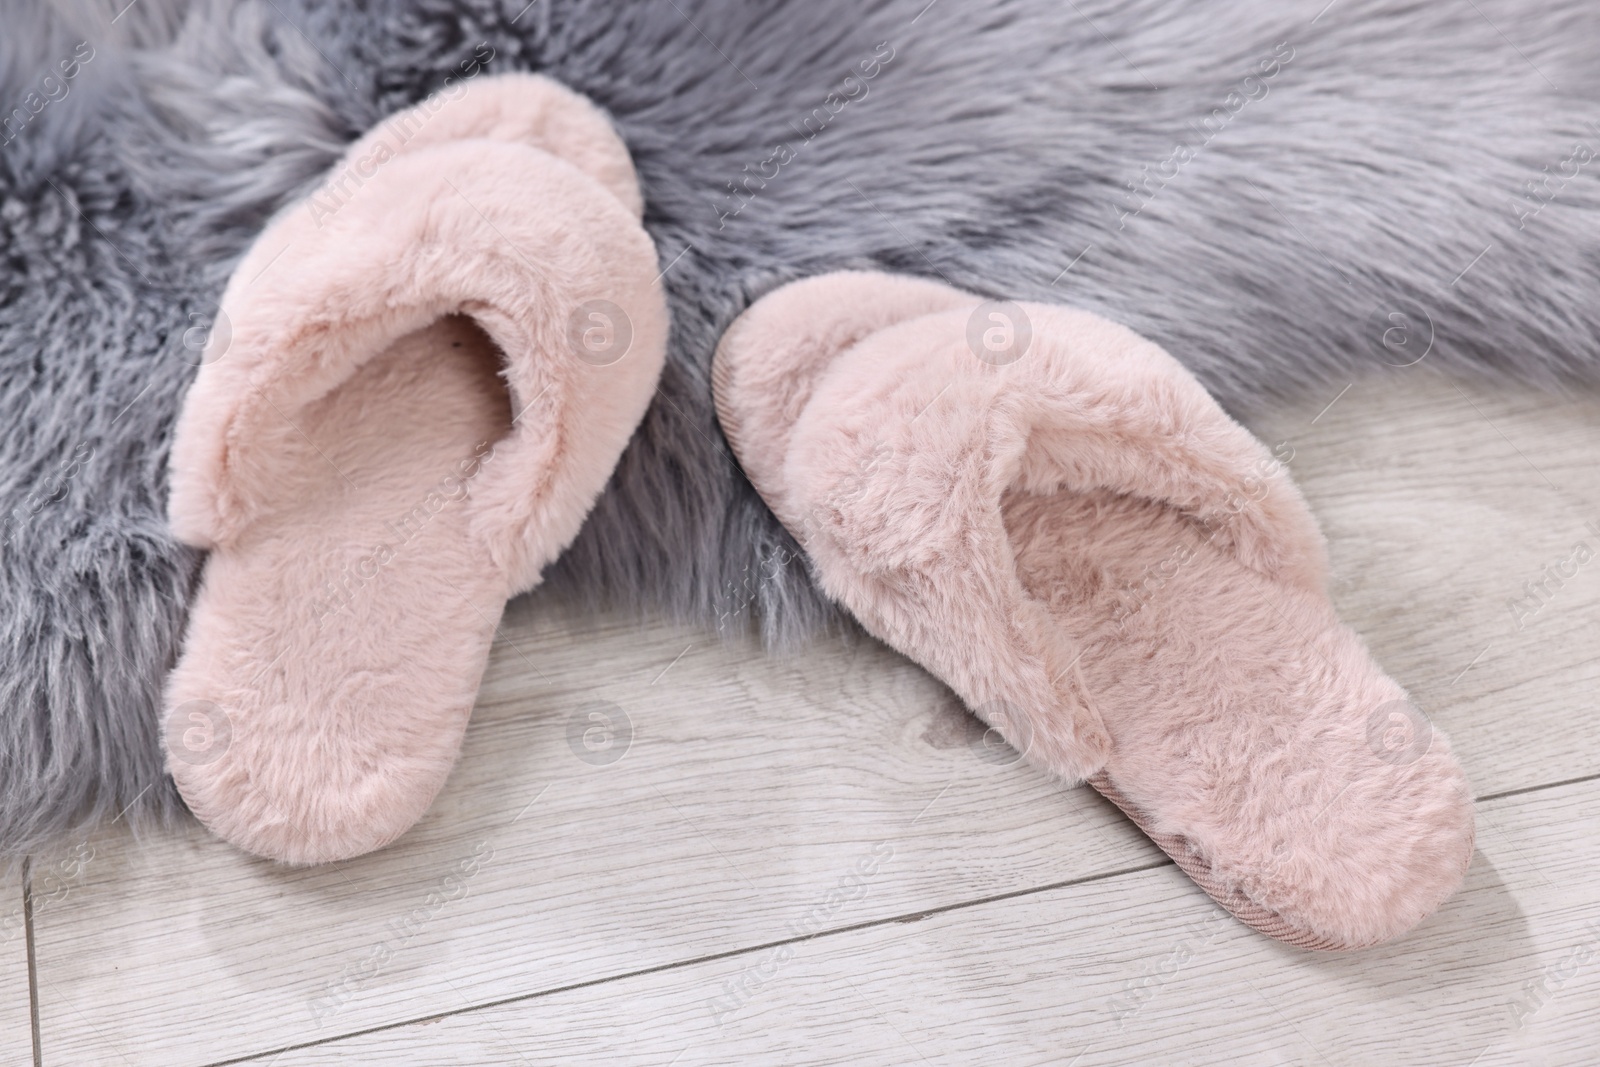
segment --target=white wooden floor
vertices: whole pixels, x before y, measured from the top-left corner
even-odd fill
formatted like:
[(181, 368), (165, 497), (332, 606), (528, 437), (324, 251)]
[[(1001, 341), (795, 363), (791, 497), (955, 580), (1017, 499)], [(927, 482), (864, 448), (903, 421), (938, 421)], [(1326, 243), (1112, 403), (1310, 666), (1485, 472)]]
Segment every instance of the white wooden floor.
[(198, 828), (141, 841), (112, 829), (31, 862), (31, 886), (1, 882), (0, 1063), (24, 1065), (393, 1064), (909, 1064), (1550, 1065), (1600, 1063), (1600, 554), (1521, 624), (1508, 603), (1579, 542), (1600, 518), (1600, 395), (1571, 400), (1453, 385), (1421, 366), (1334, 390), (1253, 426), (1270, 443), (1292, 443), (1293, 468), (1332, 540), (1340, 610), (1453, 741), (1479, 795), (1479, 850), (1463, 893), (1413, 935), (1392, 947), (1335, 959), (1284, 948), (1229, 920), (1102, 800), (996, 758), (950, 696), (915, 667), (871, 642), (829, 642), (782, 660), (694, 629), (580, 617), (539, 596), (512, 605), (457, 772), (425, 822), (388, 851), (337, 867), (286, 871), (241, 855)]

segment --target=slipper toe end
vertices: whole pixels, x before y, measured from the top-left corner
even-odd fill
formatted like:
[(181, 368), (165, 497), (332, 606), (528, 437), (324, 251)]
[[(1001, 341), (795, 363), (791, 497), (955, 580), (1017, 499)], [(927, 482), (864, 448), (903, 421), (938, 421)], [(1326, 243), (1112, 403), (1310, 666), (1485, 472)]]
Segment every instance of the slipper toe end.
[(437, 790), (434, 774), (412, 775), (388, 768), (361, 781), (330, 788), (323, 782), (312, 783), (286, 767), (258, 768), (246, 774), (241, 766), (201, 770), (174, 765), (174, 778), (190, 811), (216, 836), (256, 856), (293, 866), (347, 861), (392, 844), (423, 816)]
[[(1160, 744), (1114, 755), (1111, 771), (1089, 781), (1118, 806), (1225, 910), (1264, 935), (1304, 949), (1343, 951), (1369, 948), (1397, 939), (1420, 925), (1458, 891), (1473, 857), (1475, 836), (1473, 792), (1443, 733), (1433, 727), (1397, 685), (1368, 666), (1364, 683), (1353, 689), (1331, 689), (1302, 715), (1228, 719), (1229, 730), (1177, 731)], [(1339, 677), (1361, 677), (1348, 664)]]
[(251, 707), (247, 697), (222, 703), (194, 697), (169, 702), (165, 738), (169, 770), (189, 810), (215, 835), (254, 855), (294, 866), (346, 861), (390, 845), (423, 817), (452, 769), (467, 715), (453, 715), (462, 728), (385, 732), (381, 746), (372, 731), (329, 729), (329, 724), (360, 722), (362, 718), (332, 714), (301, 717), (298, 729), (276, 710)]
[(1392, 941), (1414, 930), (1460, 889), (1475, 847), (1474, 809), (1470, 788), (1453, 760), (1444, 752), (1426, 768), (1386, 789), (1371, 789), (1357, 801), (1369, 810), (1332, 825), (1305, 861), (1302, 878), (1289, 892), (1272, 892), (1275, 911), (1296, 927), (1310, 931), (1337, 948), (1360, 949)]
[(1212, 892), (1247, 923), (1276, 938), (1301, 947), (1328, 950), (1357, 950), (1388, 943), (1412, 931), (1458, 891), (1473, 856), (1475, 837), (1472, 792), (1441, 735), (1433, 737), (1433, 748), (1414, 762), (1359, 767), (1325, 803), (1319, 796), (1315, 813), (1304, 807), (1291, 823), (1275, 815), (1261, 819), (1248, 852), (1238, 840), (1221, 853), (1238, 857), (1231, 863), (1217, 863), (1210, 873), (1224, 893)]

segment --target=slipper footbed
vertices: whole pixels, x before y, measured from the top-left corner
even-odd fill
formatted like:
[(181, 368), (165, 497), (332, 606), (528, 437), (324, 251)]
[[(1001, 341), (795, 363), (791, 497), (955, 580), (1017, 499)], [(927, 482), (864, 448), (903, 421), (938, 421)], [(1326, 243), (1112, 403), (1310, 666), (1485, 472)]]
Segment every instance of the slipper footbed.
[(227, 716), (220, 752), (171, 738), (173, 774), (191, 810), (215, 832), (254, 853), (293, 863), (323, 862), (380, 848), (413, 824), (433, 800), (455, 760), (488, 652), (509, 585), (471, 529), (471, 497), (475, 480), (494, 464), (494, 447), (510, 429), (511, 409), (494, 344), (469, 319), (453, 315), (398, 340), (327, 395), (284, 417), (259, 440), (280, 473), (252, 525), (208, 557), (183, 658), (170, 683), (169, 707), (206, 701)]

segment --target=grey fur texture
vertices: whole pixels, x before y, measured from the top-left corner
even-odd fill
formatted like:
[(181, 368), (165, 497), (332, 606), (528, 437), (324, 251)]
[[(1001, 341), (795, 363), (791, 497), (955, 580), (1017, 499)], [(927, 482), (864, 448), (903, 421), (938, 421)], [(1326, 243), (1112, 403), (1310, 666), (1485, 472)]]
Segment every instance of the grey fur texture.
[(1552, 387), (1594, 379), (1600, 315), (1600, 107), (1600, 10), (1587, 0), (1429, 5), (1402, 0), (1074, 0), (672, 0), (395, 0), (355, 6), (248, 0), (78, 0), (48, 8), (4, 0), (0, 108), (13, 109), (84, 39), (96, 56), (0, 150), (0, 501), (10, 522), (0, 558), (7, 607), (0, 630), (0, 855), (20, 855), (93, 818), (151, 824), (181, 809), (160, 765), (158, 691), (177, 648), (198, 562), (164, 531), (165, 457), (173, 420), (228, 269), (271, 213), (297, 198), (363, 128), (432, 92), (485, 42), (494, 52), (486, 70), (542, 69), (608, 107), (635, 156), (675, 318), (670, 360), (657, 400), (597, 510), (551, 580), (596, 602), (651, 607), (727, 629), (757, 624), (770, 643), (795, 642), (839, 620), (810, 584), (803, 560), (739, 475), (714, 424), (707, 369), (719, 333), (754, 297), (791, 278), (851, 266), (921, 273), (994, 296), (1075, 303), (1131, 325), (1177, 354), (1234, 411), (1416, 358)]

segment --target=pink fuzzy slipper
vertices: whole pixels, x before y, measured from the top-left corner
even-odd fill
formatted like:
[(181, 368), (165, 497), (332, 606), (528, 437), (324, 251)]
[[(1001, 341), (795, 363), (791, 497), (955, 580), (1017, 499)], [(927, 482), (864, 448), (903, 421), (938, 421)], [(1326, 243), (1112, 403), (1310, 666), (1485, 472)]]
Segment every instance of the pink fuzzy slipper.
[(713, 377), (722, 426), (752, 483), (806, 550), (820, 584), (877, 636), (935, 673), (1029, 760), (1069, 780), (1086, 780), (1125, 811), (1196, 882), (1239, 919), (1269, 936), (1306, 948), (1349, 950), (1403, 934), (1437, 908), (1459, 886), (1474, 847), (1472, 796), (1449, 748), (1335, 614), (1325, 590), (1325, 546), (1308, 508), (1273, 455), (1227, 416), (1177, 361), (1123, 327), (1071, 308), (989, 302), (930, 281), (848, 272), (792, 283), (757, 302), (728, 331), (718, 349)]
[(272, 223), (239, 266), (225, 294), (206, 360), (184, 404), (171, 457), (171, 522), (181, 539), (210, 550), (179, 662), (168, 683), (168, 765), (191, 810), (218, 835), (253, 853), (295, 864), (339, 860), (384, 846), (412, 826), (432, 801), (453, 765), (506, 599), (537, 584), (542, 570), (573, 539), (650, 401), (663, 362), (668, 319), (653, 245), (640, 225), (641, 201), (626, 149), (593, 105), (541, 77), (516, 76), (476, 81), (452, 100), (432, 100), (392, 118), (357, 142), (320, 190)]

